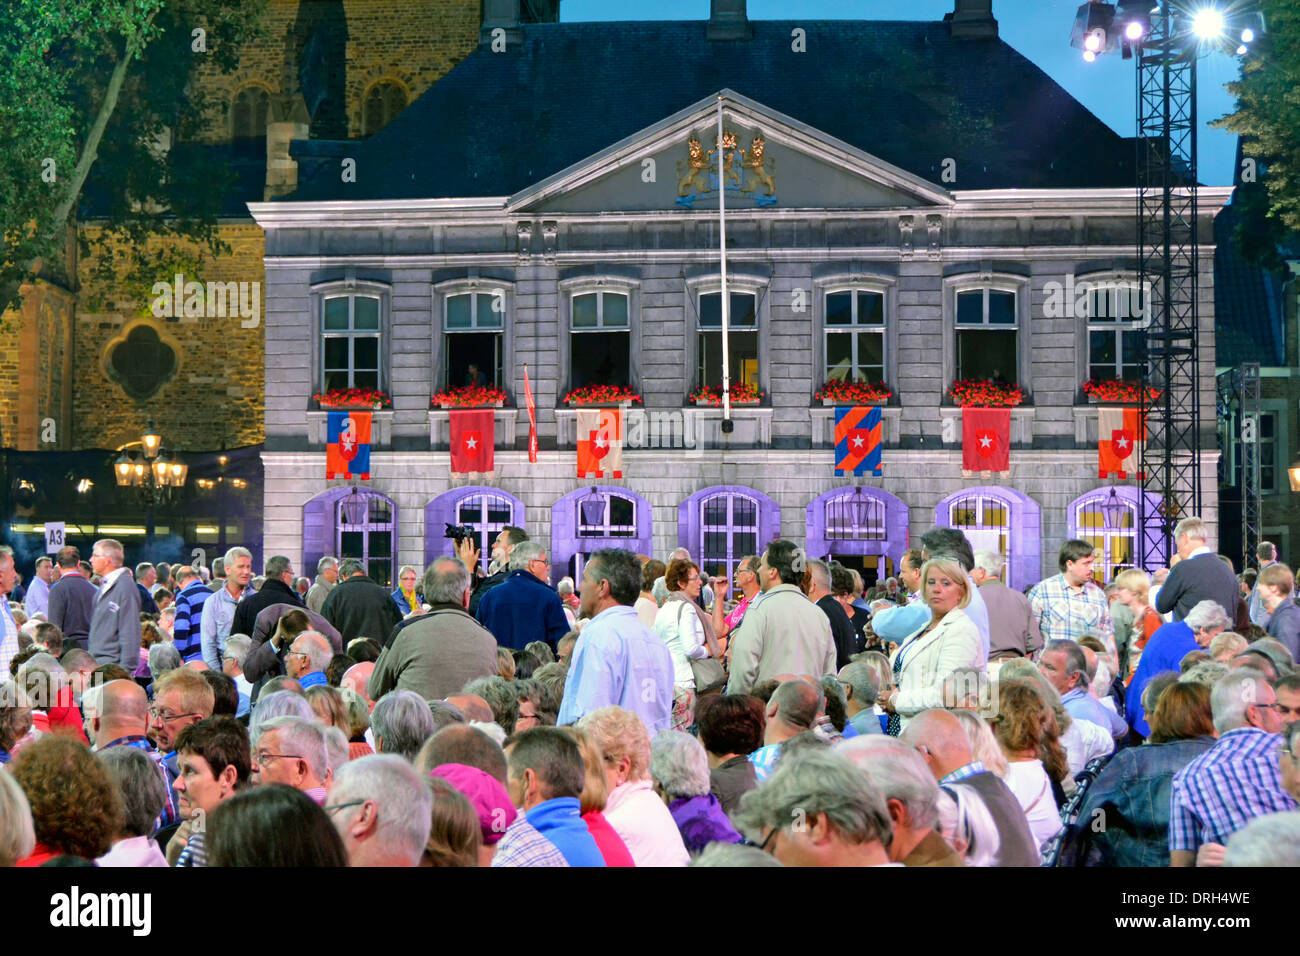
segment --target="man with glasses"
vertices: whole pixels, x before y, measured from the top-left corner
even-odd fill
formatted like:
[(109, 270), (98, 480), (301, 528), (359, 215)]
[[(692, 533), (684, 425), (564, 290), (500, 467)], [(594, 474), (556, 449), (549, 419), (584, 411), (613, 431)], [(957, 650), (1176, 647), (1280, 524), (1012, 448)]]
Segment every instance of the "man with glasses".
[(738, 562), (733, 578), (736, 588), (743, 596), (731, 611), (724, 614), (724, 605), (729, 589), (728, 583), (724, 580), (719, 579), (718, 594), (712, 605), (712, 616), (715, 633), (719, 640), (724, 639), (741, 624), (748, 609), (757, 604), (762, 594), (757, 572), (759, 563), (758, 557), (751, 555), (743, 558)]
[(330, 791), (330, 798), (323, 807), (342, 837), (352, 867), (414, 867), (418, 865), (426, 847), (432, 826), (432, 791), (427, 778), (402, 757), (379, 754), (351, 760), (340, 767)]
[(325, 672), (333, 655), (333, 649), (329, 641), (322, 635), (313, 631), (304, 631), (295, 638), (285, 658), (285, 667), (287, 676), (298, 681), (304, 691), (314, 686), (327, 684)]
[(258, 738), (254, 746), (252, 772), (257, 773), (259, 784), (283, 784), (303, 792), (319, 805), (325, 804), (329, 774), (324, 730), (320, 724), (298, 717), (286, 716), (273, 719), (260, 726)]
[(121, 679), (102, 684), (97, 711), (89, 722), (90, 736), (95, 750), (101, 752), (114, 747), (125, 746), (143, 751), (157, 766), (166, 791), (166, 800), (159, 817), (158, 828), (164, 828), (180, 822), (178, 797), (173, 788), (175, 777), (165, 764), (162, 755), (149, 741), (146, 735), (151, 718), (148, 699), (143, 688), (133, 680)]
[(560, 597), (549, 585), (550, 572), (547, 551), (540, 542), (530, 540), (514, 545), (509, 554), (510, 572), (504, 581), (484, 594), (478, 603), (476, 617), (495, 637), (499, 646), (520, 651), (533, 641), (544, 641), (554, 650), (559, 640), (569, 629)]
[(1169, 839), (1172, 866), (1195, 866), (1200, 851), (1203, 863), (1221, 859), (1222, 847), (1231, 835), (1257, 816), (1298, 809), (1296, 799), (1283, 788), (1277, 752), (1282, 745), (1282, 722), (1276, 693), (1261, 672), (1243, 666), (1220, 679), (1212, 688), (1211, 705), (1218, 743), (1195, 759), (1173, 777)]
[(156, 682), (154, 704), (150, 709), (149, 736), (164, 755), (164, 763), (174, 779), (179, 772), (176, 749), (176, 741), (181, 731), (189, 726), (212, 716), (214, 705), (214, 695), (211, 687), (198, 671), (182, 668), (169, 672)]

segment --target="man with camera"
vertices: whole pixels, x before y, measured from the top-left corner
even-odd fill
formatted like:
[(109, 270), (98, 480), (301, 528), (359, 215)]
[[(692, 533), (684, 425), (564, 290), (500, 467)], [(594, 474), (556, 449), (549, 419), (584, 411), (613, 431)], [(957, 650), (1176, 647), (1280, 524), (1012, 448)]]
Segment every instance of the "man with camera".
[(523, 528), (508, 525), (504, 527), (493, 542), (491, 567), (494, 573), (485, 576), (480, 566), (480, 550), (474, 543), (477, 533), (472, 527), (447, 524), (445, 536), (454, 539), (458, 557), (470, 571), (473, 590), (468, 610), (471, 615), (477, 616), (478, 605), (485, 593), (503, 582), (510, 575), (509, 556), (515, 546), (530, 539)]

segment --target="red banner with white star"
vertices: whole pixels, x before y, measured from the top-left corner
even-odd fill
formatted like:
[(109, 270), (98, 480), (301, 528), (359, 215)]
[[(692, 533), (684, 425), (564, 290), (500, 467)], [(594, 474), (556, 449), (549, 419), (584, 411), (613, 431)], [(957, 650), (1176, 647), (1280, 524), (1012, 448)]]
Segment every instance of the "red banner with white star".
[(450, 416), (451, 473), (490, 473), (494, 468), (494, 413), (491, 409), (483, 410), (451, 410)]
[(577, 411), (577, 477), (622, 478), (622, 454), (623, 438), (621, 409), (586, 409)]
[(1141, 468), (1143, 446), (1146, 440), (1145, 415), (1141, 408), (1099, 407), (1098, 412), (1099, 459), (1099, 477), (1104, 479), (1111, 475), (1123, 480), (1132, 474), (1139, 480), (1145, 478)]
[(962, 444), (962, 469), (973, 472), (986, 471), (1002, 472), (1009, 470), (1010, 408), (963, 407), (962, 412), (963, 439)]

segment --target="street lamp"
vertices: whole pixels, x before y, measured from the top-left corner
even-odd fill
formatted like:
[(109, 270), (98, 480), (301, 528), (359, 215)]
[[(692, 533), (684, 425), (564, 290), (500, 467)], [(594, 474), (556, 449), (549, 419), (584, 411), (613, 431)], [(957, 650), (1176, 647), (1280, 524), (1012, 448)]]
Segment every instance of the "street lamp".
[(603, 495), (593, 486), (589, 494), (580, 501), (580, 509), (583, 526), (599, 526), (603, 521), (606, 501)]
[(1300, 461), (1296, 461), (1288, 467), (1287, 471), (1290, 487), (1293, 492), (1300, 492)]
[(162, 445), (162, 437), (155, 428), (153, 420), (149, 420), (140, 440), (123, 446), (113, 466), (116, 483), (121, 488), (133, 487), (147, 508), (170, 499), (172, 490), (182, 488), (188, 476), (188, 464), (171, 456)]
[(1104, 527), (1108, 530), (1117, 530), (1121, 528), (1124, 516), (1128, 507), (1119, 499), (1115, 488), (1111, 487), (1108, 498), (1099, 506), (1102, 514)]

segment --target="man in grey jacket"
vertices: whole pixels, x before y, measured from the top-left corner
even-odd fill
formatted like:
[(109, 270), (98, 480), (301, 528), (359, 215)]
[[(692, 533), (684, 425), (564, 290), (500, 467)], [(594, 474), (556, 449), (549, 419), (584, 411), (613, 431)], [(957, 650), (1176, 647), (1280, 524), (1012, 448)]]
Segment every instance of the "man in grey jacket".
[(324, 556), (317, 563), (317, 576), (315, 582), (307, 592), (305, 599), (305, 606), (314, 613), (319, 614), (329, 593), (338, 582), (339, 574), (339, 564), (338, 559), (332, 556)]
[(471, 592), (469, 571), (461, 561), (449, 556), (434, 561), (424, 574), (423, 594), (432, 607), (429, 613), (406, 618), (399, 623), (376, 663), (367, 687), (371, 700), (377, 700), (392, 689), (414, 691), (426, 699), (437, 700), (458, 693), (472, 679), (497, 675), (497, 643), (492, 634), (467, 612)]
[(769, 544), (760, 561), (758, 575), (764, 596), (761, 602), (750, 607), (742, 627), (736, 631), (731, 651), (731, 668), (726, 694), (748, 694), (758, 682), (783, 674), (808, 675), (815, 679), (835, 672), (836, 652), (827, 615), (803, 593), (799, 586), (807, 561), (804, 551), (791, 541), (779, 540)]
[(990, 660), (997, 660), (1031, 656), (1043, 647), (1044, 642), (1038, 620), (1024, 594), (1005, 585), (1000, 578), (1005, 561), (1001, 553), (990, 550), (981, 550), (974, 553), (975, 568), (970, 573), (987, 607), (990, 626)]
[(102, 539), (94, 543), (91, 558), (92, 569), (102, 580), (92, 613), (87, 649), (99, 664), (117, 663), (132, 673), (138, 665), (141, 642), (140, 605), (139, 591), (130, 570), (124, 566), (124, 548), (118, 540)]

